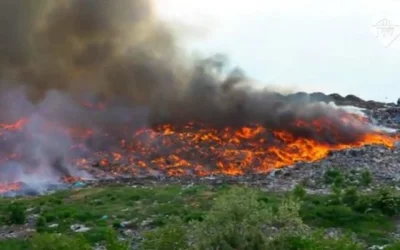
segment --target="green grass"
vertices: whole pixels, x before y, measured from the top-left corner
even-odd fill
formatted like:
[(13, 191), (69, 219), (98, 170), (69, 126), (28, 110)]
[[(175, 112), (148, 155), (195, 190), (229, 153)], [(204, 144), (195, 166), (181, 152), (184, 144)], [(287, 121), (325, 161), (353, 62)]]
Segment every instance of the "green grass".
[[(221, 211), (225, 211), (230, 219), (238, 217), (229, 217), (235, 210), (224, 210), (222, 206), (233, 207), (235, 199), (226, 200), (224, 204), (216, 202), (230, 195), (235, 186), (225, 186), (216, 187), (204, 185), (197, 185), (189, 187), (175, 185), (154, 187), (123, 187), (89, 188), (77, 190), (62, 191), (46, 196), (37, 197), (5, 198), (0, 198), (0, 218), (3, 218), (3, 224), (18, 224), (29, 215), (34, 214), (38, 215), (36, 226), (39, 235), (59, 233), (69, 238), (78, 235), (69, 229), (72, 224), (83, 224), (92, 229), (87, 232), (80, 234), (90, 245), (107, 242), (108, 236), (111, 230), (115, 232), (121, 229), (121, 222), (126, 221), (131, 222), (127, 227), (157, 239), (158, 234), (150, 234), (155, 230), (170, 227), (172, 222), (177, 220), (184, 224), (178, 226), (175, 231), (160, 231), (160, 234), (171, 235), (167, 237), (176, 237), (175, 232), (187, 231), (185, 227), (196, 224), (201, 228), (208, 228), (213, 222), (215, 227), (223, 222), (218, 221), (223, 215)], [(353, 234), (367, 244), (384, 244), (394, 242), (389, 235), (395, 228), (394, 222), (399, 213), (400, 196), (397, 192), (384, 190), (368, 194), (358, 194), (356, 189), (340, 189), (330, 195), (310, 195), (305, 193), (300, 185), (293, 190), (294, 196), (300, 199), (298, 215), (300, 220), (310, 227), (316, 230), (322, 230), (328, 228), (340, 228), (343, 232)], [(269, 193), (253, 188), (254, 198), (258, 205), (252, 206), (253, 212), (244, 210), (248, 213), (258, 214), (261, 207), (267, 207), (277, 215), (282, 209), (282, 201), (287, 200), (288, 193)], [(0, 241), (0, 249), (29, 249), (30, 242), (16, 239)], [(245, 201), (250, 189), (237, 194), (238, 206)], [(296, 237), (290, 239), (297, 244), (309, 244), (310, 238)], [(339, 173), (333, 172), (329, 177), (333, 185)], [(32, 208), (27, 211), (21, 213), (21, 208)], [(158, 241), (154, 244), (169, 244)], [(55, 227), (49, 227), (53, 224), (59, 224)]]
[(3, 250), (30, 250), (30, 246), (29, 242), (23, 240), (13, 239), (9, 239), (11, 240), (6, 240), (0, 241), (0, 249)]

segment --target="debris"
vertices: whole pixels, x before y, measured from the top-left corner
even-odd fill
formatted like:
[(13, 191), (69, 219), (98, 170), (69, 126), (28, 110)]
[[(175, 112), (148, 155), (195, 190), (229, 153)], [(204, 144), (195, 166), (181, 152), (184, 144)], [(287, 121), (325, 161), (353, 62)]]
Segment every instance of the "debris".
[(73, 232), (81, 233), (86, 232), (90, 230), (91, 229), (83, 225), (79, 224), (73, 224), (75, 225), (71, 225), (70, 228)]
[(133, 221), (122, 221), (120, 224), (121, 227), (126, 227), (132, 224)]
[(143, 221), (142, 222), (140, 225), (142, 227), (146, 227), (152, 223), (153, 223), (153, 219), (149, 218)]
[(76, 182), (72, 185), (76, 188), (81, 188), (86, 186), (87, 185), (83, 182), (79, 181)]

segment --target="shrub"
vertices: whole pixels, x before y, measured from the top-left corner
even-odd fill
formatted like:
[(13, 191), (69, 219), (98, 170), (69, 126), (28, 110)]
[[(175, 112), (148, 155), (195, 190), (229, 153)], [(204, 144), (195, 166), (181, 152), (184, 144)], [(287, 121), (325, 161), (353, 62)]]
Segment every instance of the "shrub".
[(128, 250), (129, 248), (129, 243), (127, 242), (124, 243), (124, 242), (119, 241), (116, 232), (110, 229), (106, 233), (105, 245), (107, 250)]
[(378, 211), (385, 215), (390, 216), (398, 215), (400, 212), (400, 196), (393, 190), (387, 188), (383, 188), (376, 194), (366, 196), (362, 196), (358, 199), (356, 204), (354, 206), (355, 210), (363, 213), (371, 211)]
[(45, 228), (46, 224), (46, 219), (42, 216), (40, 216), (37, 221), (36, 224), (36, 228), (38, 232), (43, 232)]
[(4, 239), (0, 241), (0, 249), (3, 250), (31, 250), (29, 243), (30, 242), (25, 241), (21, 239)]
[(8, 208), (9, 217), (8, 218), (8, 222), (11, 224), (24, 224), (26, 220), (26, 214), (25, 209), (21, 204), (17, 203), (12, 203)]
[(265, 249), (266, 245), (266, 239), (262, 232), (262, 227), (264, 223), (272, 220), (273, 216), (272, 210), (264, 208), (262, 204), (257, 199), (257, 193), (252, 190), (241, 188), (234, 188), (227, 193), (217, 198), (212, 208), (201, 223), (193, 222), (194, 232), (194, 244), (196, 249)]
[(121, 222), (117, 220), (118, 221), (114, 221), (112, 225), (114, 229), (118, 229), (122, 227), (121, 224)]
[(298, 213), (300, 205), (296, 199), (290, 196), (284, 199), (274, 212), (270, 204), (266, 204), (259, 201), (257, 192), (244, 188), (234, 188), (226, 194), (217, 198), (211, 209), (202, 222), (192, 222), (194, 235), (191, 235), (195, 249), (239, 249), (248, 250), (267, 249), (269, 239), (265, 236), (273, 237), (276, 234), (287, 232), (295, 235), (299, 233), (303, 233), (307, 227), (303, 224)]
[(306, 195), (307, 194), (306, 191), (303, 186), (299, 184), (300, 185), (296, 185), (293, 191), (294, 196), (299, 197), (297, 198), (303, 199)]
[(145, 250), (152, 249), (168, 249), (175, 250), (186, 249), (188, 248), (187, 237), (187, 231), (182, 221), (178, 218), (174, 218), (164, 226), (145, 233), (143, 243), (142, 241), (141, 249)]
[(352, 240), (345, 237), (334, 239), (325, 238), (322, 233), (313, 233), (315, 234), (298, 236), (285, 235), (277, 238), (271, 241), (269, 245), (268, 249), (273, 250), (318, 250), (322, 249), (337, 250), (359, 250), (363, 249), (361, 245), (352, 242)]
[(344, 180), (344, 177), (342, 173), (337, 169), (330, 169), (326, 171), (324, 175), (324, 180), (325, 184), (330, 184), (339, 185), (343, 184)]
[(383, 249), (388, 250), (396, 250), (400, 249), (400, 241), (397, 241), (393, 243), (388, 246), (387, 246)]
[(394, 190), (388, 189), (380, 189), (378, 198), (375, 202), (374, 206), (383, 212), (385, 214), (391, 216), (398, 214), (400, 211), (400, 196), (396, 195)]
[(372, 176), (371, 172), (369, 170), (365, 170), (361, 173), (360, 178), (360, 184), (365, 186), (369, 186), (372, 182), (373, 179)]
[(32, 250), (91, 250), (92, 248), (84, 238), (78, 236), (74, 237), (70, 237), (63, 235), (57, 236), (59, 235), (45, 233), (43, 234), (38, 234), (34, 236), (31, 240), (31, 246)]
[(343, 194), (342, 200), (344, 204), (345, 204), (352, 207), (356, 205), (359, 199), (359, 196), (356, 188), (352, 187), (347, 189), (346, 189)]

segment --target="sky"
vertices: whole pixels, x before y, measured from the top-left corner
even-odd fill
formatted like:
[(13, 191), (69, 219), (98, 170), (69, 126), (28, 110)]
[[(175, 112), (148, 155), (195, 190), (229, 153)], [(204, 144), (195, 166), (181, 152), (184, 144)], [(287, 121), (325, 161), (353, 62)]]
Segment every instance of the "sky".
[(180, 32), (185, 34), (183, 44), (190, 52), (199, 52), (205, 55), (216, 53), (223, 53), (229, 56), (232, 65), (237, 65), (244, 69), (247, 75), (257, 80), (257, 87), (270, 87), (293, 91), (336, 93), (344, 95), (354, 94), (364, 99), (391, 102), (396, 102), (400, 95), (400, 0), (262, 0), (155, 0), (158, 12), (164, 20), (175, 25)]

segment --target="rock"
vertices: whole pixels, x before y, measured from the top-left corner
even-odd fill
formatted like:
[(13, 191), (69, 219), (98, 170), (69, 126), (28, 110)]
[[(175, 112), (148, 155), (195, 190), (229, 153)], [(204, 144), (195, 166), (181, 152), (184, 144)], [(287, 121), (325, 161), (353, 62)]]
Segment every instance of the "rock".
[(70, 228), (73, 231), (79, 233), (86, 232), (90, 230), (91, 229), (85, 226), (80, 224), (73, 224), (75, 225), (71, 225)]
[(60, 225), (55, 223), (48, 226), (50, 228), (55, 228), (59, 226)]

